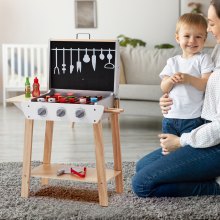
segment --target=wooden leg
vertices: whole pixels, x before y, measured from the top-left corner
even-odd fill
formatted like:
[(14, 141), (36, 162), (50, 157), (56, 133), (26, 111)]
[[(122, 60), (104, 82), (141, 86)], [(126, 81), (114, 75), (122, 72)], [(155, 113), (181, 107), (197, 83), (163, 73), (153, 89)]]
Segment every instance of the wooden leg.
[(106, 174), (105, 165), (104, 152), (104, 148), (102, 132), (102, 126), (101, 122), (96, 123), (98, 124), (93, 124), (94, 132), (95, 145), (96, 161), (96, 166), (98, 182), (99, 204), (100, 203), (101, 206), (108, 206), (108, 198), (107, 189)]
[(33, 133), (33, 125), (34, 121), (33, 120), (25, 119), (25, 132), (24, 141), (23, 160), (22, 177), (21, 196), (27, 198), (29, 195), (30, 184), (31, 166), (32, 145)]
[[(54, 121), (46, 121), (45, 137), (44, 144), (44, 149), (43, 164), (50, 164), (51, 160), (52, 141), (53, 133), (53, 129)], [(47, 185), (48, 183), (48, 178), (42, 178), (41, 180), (41, 184), (43, 185)]]
[(120, 101), (117, 97), (115, 100), (114, 98), (114, 108), (120, 108)]
[(117, 114), (111, 114), (112, 136), (113, 147), (114, 161), (114, 170), (118, 171), (122, 171), (121, 172), (118, 176), (117, 175), (115, 180), (116, 184), (116, 192), (118, 193), (122, 193), (123, 191), (123, 186), (122, 169), (121, 151), (120, 140), (120, 136), (119, 119), (118, 121), (119, 115)]
[(72, 124), (72, 128), (74, 128), (75, 123), (73, 121)]

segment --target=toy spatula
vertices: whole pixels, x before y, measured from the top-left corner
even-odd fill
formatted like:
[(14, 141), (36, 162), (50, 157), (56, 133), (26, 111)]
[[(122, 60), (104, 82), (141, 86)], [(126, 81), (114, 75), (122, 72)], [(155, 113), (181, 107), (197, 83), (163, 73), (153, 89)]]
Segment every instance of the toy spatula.
[(81, 69), (82, 65), (80, 59), (80, 50), (78, 47), (78, 60), (76, 64), (77, 68), (77, 72), (80, 71), (81, 73)]
[(96, 66), (96, 61), (95, 48), (93, 48), (92, 62), (92, 65), (95, 72)]

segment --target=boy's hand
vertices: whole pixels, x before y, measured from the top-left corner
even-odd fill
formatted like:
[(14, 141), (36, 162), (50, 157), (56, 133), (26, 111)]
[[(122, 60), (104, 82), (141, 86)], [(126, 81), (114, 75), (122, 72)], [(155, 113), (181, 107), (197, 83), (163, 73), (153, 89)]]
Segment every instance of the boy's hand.
[(180, 72), (181, 82), (182, 83), (187, 84), (191, 84), (190, 83), (191, 76), (189, 74), (181, 73)]
[(176, 72), (178, 73), (176, 73), (172, 76), (170, 77), (170, 81), (171, 80), (173, 84), (180, 83), (182, 83), (182, 73)]

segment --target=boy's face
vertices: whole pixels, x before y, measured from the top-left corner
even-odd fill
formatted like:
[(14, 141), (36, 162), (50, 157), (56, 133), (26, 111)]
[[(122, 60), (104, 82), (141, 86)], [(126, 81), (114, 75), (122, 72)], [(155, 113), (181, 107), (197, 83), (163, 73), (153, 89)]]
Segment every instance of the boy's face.
[(203, 29), (199, 27), (191, 25), (182, 25), (179, 31), (177, 35), (176, 33), (176, 40), (179, 44), (183, 52), (183, 57), (188, 58), (186, 57), (190, 57), (199, 52), (203, 49), (206, 38), (206, 30)]

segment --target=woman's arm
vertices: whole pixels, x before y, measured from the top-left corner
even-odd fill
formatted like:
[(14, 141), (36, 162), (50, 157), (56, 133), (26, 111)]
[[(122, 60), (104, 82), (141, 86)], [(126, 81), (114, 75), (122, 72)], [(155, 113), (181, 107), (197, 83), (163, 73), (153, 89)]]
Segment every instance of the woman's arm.
[(214, 120), (211, 122), (203, 125), (193, 130), (189, 133), (185, 133), (181, 135), (180, 140), (181, 147), (182, 146), (189, 145), (195, 148), (205, 148), (214, 146), (220, 143), (220, 115), (218, 115), (218, 117)]
[(175, 150), (182, 146), (185, 147), (183, 146), (189, 145), (195, 148), (205, 148), (214, 146), (220, 143), (220, 116), (218, 119), (212, 122), (203, 125), (195, 129), (188, 133), (183, 133), (180, 137), (170, 134), (160, 134), (159, 136), (160, 140), (160, 144), (164, 151), (170, 152)]
[(183, 146), (189, 145), (195, 148), (205, 148), (214, 146), (220, 143), (220, 117), (219, 119), (209, 123), (203, 125), (195, 129), (188, 133), (183, 133), (180, 137), (170, 134), (161, 134), (159, 135), (160, 139), (160, 144), (162, 148), (166, 151), (170, 152), (175, 150), (180, 147)]

